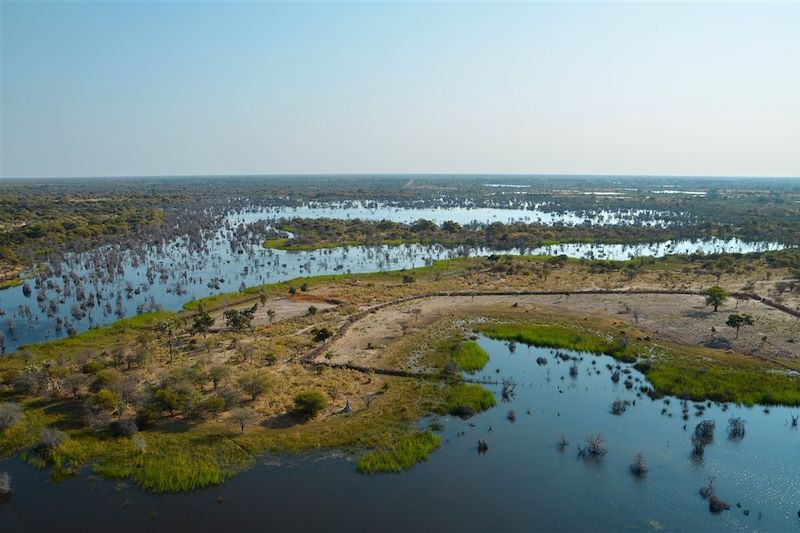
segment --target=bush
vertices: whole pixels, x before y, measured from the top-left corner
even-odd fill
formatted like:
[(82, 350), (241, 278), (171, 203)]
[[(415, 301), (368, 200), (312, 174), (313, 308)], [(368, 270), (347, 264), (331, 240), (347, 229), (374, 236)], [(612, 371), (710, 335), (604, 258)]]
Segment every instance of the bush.
[(113, 435), (118, 436), (130, 436), (138, 432), (138, 427), (135, 421), (131, 420), (119, 420), (113, 422), (110, 426), (110, 430)]
[(15, 403), (2, 403), (0, 406), (0, 431), (1, 431), (12, 426), (21, 420), (22, 416), (22, 411)]
[(100, 410), (112, 411), (119, 405), (120, 401), (119, 397), (113, 392), (104, 388), (94, 394), (94, 402)]
[(269, 386), (269, 380), (266, 374), (260, 371), (250, 371), (240, 376), (237, 381), (242, 391), (249, 395), (254, 402), (260, 394), (266, 391)]
[(225, 410), (226, 406), (225, 399), (218, 395), (211, 395), (200, 403), (199, 410), (204, 413), (217, 414)]
[(327, 327), (323, 327), (321, 328), (316, 328), (312, 329), (313, 338), (315, 342), (322, 342), (333, 336), (333, 332)]
[(328, 404), (327, 397), (322, 393), (318, 391), (307, 391), (297, 395), (294, 399), (295, 412), (301, 419), (309, 420), (313, 418), (322, 411), (327, 408)]

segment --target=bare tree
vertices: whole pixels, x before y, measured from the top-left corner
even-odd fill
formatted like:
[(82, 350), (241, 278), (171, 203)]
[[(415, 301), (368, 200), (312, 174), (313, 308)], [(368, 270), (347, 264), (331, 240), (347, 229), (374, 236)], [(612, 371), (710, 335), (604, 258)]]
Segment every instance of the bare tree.
[(642, 476), (648, 471), (648, 467), (645, 459), (643, 453), (639, 452), (634, 456), (633, 461), (630, 466), (631, 472), (636, 476)]
[(578, 455), (581, 457), (601, 457), (607, 453), (607, 449), (604, 436), (600, 433), (588, 434), (585, 439), (586, 445), (585, 447), (578, 446)]
[(247, 407), (237, 408), (231, 411), (231, 420), (240, 426), (240, 433), (244, 433), (245, 427), (256, 422), (258, 417), (256, 413), (253, 409)]
[(19, 422), (22, 417), (22, 410), (14, 403), (0, 403), (0, 431), (8, 428)]

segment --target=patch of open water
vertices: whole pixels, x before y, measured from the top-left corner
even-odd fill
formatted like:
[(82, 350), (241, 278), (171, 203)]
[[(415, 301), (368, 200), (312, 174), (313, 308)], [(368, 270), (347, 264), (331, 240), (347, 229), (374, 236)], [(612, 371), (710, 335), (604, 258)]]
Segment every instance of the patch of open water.
[[(266, 458), (259, 465), (219, 486), (187, 494), (160, 496), (144, 493), (121, 483), (87, 480), (85, 475), (57, 484), (47, 483), (47, 473), (10, 459), (0, 463), (0, 470), (10, 471), (16, 492), (9, 503), (0, 507), (0, 531), (92, 530), (139, 531), (150, 529), (181, 530), (450, 531), (525, 531), (536, 530), (797, 531), (800, 502), (800, 478), (795, 467), (800, 445), (800, 431), (785, 423), (793, 410), (706, 404), (700, 417), (697, 403), (689, 402), (689, 419), (684, 421), (682, 402), (675, 398), (652, 400), (637, 390), (648, 383), (638, 371), (609, 357), (517, 345), (512, 352), (508, 343), (480, 337), (478, 342), (491, 354), (489, 365), (473, 377), (497, 380), (510, 377), (518, 384), (509, 402), (501, 402), (500, 386), (486, 385), (497, 395), (497, 406), (468, 420), (445, 416), (441, 447), (427, 461), (400, 475), (359, 476), (349, 458), (341, 457)], [(690, 437), (695, 425), (705, 419), (715, 420), (717, 430), (701, 462), (691, 456)], [(602, 431), (609, 451), (600, 459), (583, 459), (575, 452), (586, 434)], [(731, 510), (714, 516), (698, 492), (712, 476), (715, 494), (732, 505)], [(744, 417), (747, 429), (743, 439), (729, 439), (726, 432), (728, 418)], [(639, 479), (628, 470), (635, 453), (642, 452), (650, 469)], [(616, 400), (632, 402), (621, 416), (611, 414), (611, 404)], [(556, 352), (576, 358), (577, 377), (570, 376), (571, 361), (561, 361)], [(477, 453), (477, 440), (487, 440), (488, 453)], [(612, 370), (622, 370), (619, 384), (611, 380)], [(563, 450), (558, 444), (561, 433), (570, 441)], [(516, 422), (508, 419), (510, 409), (516, 412)], [(537, 364), (537, 357), (547, 358), (547, 365)]]

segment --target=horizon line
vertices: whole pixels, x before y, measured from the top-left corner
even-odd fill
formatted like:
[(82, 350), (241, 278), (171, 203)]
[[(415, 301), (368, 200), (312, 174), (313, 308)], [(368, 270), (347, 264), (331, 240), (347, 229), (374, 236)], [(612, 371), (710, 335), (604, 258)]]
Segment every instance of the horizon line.
[(535, 178), (661, 178), (684, 179), (800, 179), (800, 175), (751, 175), (743, 174), (737, 175), (715, 174), (708, 175), (696, 174), (630, 174), (602, 173), (598, 174), (588, 173), (556, 173), (452, 172), (334, 172), (327, 173), (323, 172), (304, 173), (291, 172), (277, 173), (248, 173), (238, 174), (234, 173), (214, 174), (162, 174), (76, 175), (62, 176), (58, 175), (42, 176), (0, 176), (0, 180), (29, 180), (122, 179), (215, 178), (268, 178), (291, 177), (419, 177), (492, 177)]

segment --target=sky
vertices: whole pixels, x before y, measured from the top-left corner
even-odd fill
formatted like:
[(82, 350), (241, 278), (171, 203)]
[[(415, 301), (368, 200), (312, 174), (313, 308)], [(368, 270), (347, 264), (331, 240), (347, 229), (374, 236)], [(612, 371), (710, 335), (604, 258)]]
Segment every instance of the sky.
[(290, 173), (477, 173), (800, 176), (800, 3), (760, 4), (518, 4), (157, 3), (1, 2), (0, 15), (2, 58), (0, 85), (0, 176), (15, 177), (277, 174)]

